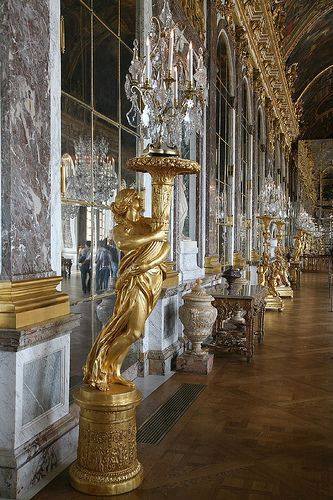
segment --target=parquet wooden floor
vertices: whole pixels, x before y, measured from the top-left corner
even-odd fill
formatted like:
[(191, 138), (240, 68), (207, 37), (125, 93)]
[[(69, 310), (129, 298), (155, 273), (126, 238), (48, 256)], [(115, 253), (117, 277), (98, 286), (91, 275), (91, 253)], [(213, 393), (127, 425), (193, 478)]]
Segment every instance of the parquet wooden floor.
[[(236, 355), (215, 359), (213, 373), (208, 377), (177, 374), (145, 400), (138, 412), (139, 423), (171, 395), (182, 382), (206, 382), (208, 386), (158, 446), (139, 445), (139, 456), (145, 468), (145, 481), (137, 491), (115, 498), (148, 500), (171, 499), (175, 500), (200, 499), (249, 499), (253, 500), (271, 498), (318, 499), (333, 498), (333, 313), (329, 312), (325, 275), (304, 275), (302, 289), (296, 292), (294, 302), (287, 301), (284, 313), (266, 313), (266, 342), (261, 346), (257, 346), (254, 361), (248, 365)], [(78, 500), (92, 498), (80, 494), (69, 487), (67, 470), (36, 496), (35, 500), (48, 500), (59, 498)]]

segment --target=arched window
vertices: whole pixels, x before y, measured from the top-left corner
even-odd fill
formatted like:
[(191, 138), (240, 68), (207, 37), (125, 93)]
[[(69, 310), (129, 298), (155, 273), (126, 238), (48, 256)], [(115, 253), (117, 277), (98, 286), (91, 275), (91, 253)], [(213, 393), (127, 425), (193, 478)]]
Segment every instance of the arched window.
[(228, 192), (228, 167), (231, 162), (232, 146), (231, 148), (232, 134), (231, 130), (232, 116), (231, 74), (228, 50), (224, 37), (221, 35), (218, 42), (217, 51), (217, 67), (216, 90), (216, 174), (218, 205), (218, 247), (220, 262), (226, 263), (225, 220), (227, 214)]

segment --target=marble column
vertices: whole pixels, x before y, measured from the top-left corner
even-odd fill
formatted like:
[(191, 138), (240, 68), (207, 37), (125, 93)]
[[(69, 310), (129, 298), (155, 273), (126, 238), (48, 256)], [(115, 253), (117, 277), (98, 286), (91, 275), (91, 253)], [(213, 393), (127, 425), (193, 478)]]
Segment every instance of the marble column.
[[(60, 270), (60, 181), (59, 177), (60, 139), (60, 118), (59, 23), (60, 7), (59, 0), (34, 0), (26, 2), (3, 0), (0, 9), (0, 34), (2, 42), (0, 48), (1, 73), (0, 78), (1, 100), (1, 155), (0, 160), (1, 188), (0, 283), (3, 293), (0, 297), (0, 327), (16, 328), (69, 313), (68, 297), (55, 290), (61, 280), (55, 276)], [(55, 266), (52, 270), (51, 260)]]
[(51, 72), (49, 4), (47, 0), (33, 0), (26, 2), (4, 0), (1, 4), (1, 45), (0, 49), (1, 71), (1, 184), (2, 210), (1, 233), (1, 264), (0, 279), (17, 281), (35, 278), (44, 278), (54, 275), (51, 266), (51, 216), (50, 212), (51, 180), (51, 97), (50, 86)]
[(5, 498), (30, 498), (76, 457), (76, 416), (69, 412), (69, 367), (70, 333), (78, 324), (78, 317), (70, 314), (68, 296), (57, 290), (60, 283), (61, 241), (60, 166), (60, 100), (61, 96), (59, 35), (60, 15), (60, 0), (3, 0), (0, 4), (0, 84), (1, 100), (0, 113), (1, 141), (0, 164), (1, 197), (0, 254), (0, 497)]

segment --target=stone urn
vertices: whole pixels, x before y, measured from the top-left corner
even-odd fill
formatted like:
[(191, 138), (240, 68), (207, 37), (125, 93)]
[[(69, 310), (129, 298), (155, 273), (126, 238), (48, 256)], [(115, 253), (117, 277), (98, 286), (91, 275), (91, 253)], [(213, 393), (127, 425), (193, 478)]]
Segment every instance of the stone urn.
[(217, 316), (217, 309), (211, 304), (214, 299), (212, 296), (207, 294), (205, 290), (201, 285), (201, 280), (198, 279), (190, 292), (183, 297), (184, 303), (179, 309), (179, 316), (184, 328), (184, 334), (190, 341), (192, 345), (192, 353), (196, 355), (201, 355), (205, 354), (201, 347), (201, 343), (211, 334), (212, 328)]

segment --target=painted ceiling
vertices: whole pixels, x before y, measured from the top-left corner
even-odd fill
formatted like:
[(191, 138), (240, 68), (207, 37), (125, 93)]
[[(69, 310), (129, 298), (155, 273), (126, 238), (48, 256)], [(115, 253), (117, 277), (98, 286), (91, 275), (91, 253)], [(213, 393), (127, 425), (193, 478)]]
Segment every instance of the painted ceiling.
[(281, 48), (286, 60), (287, 67), (298, 62), (298, 68), (293, 97), (295, 101), (301, 100), (303, 104), (303, 117), (301, 125), (301, 136), (305, 139), (316, 139), (333, 138), (333, 0), (285, 0), (286, 19), (285, 24), (285, 31)]

